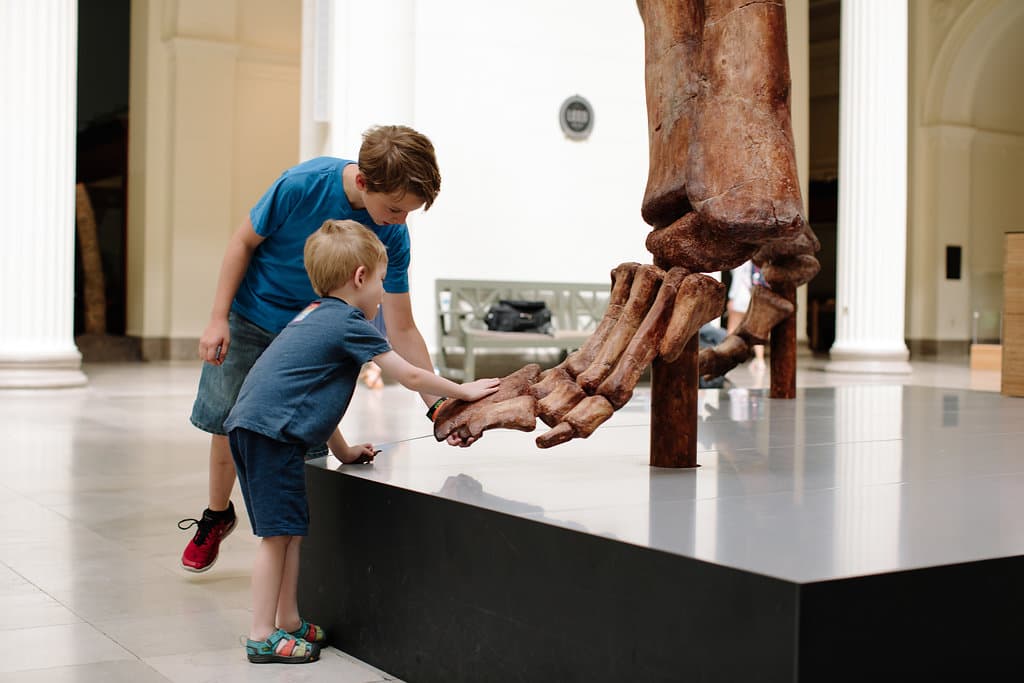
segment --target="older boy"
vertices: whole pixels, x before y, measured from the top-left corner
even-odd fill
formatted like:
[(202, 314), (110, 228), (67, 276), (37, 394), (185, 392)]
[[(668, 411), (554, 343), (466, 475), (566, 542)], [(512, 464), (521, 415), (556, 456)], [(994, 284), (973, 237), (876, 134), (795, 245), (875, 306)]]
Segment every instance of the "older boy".
[(313, 288), (320, 297), (291, 321), (255, 363), (225, 424), (242, 492), (254, 533), (261, 538), (253, 572), (253, 618), (246, 649), (250, 662), (306, 663), (317, 659), (319, 645), (327, 639), (322, 629), (301, 619), (297, 604), (300, 541), (307, 534), (309, 517), (303, 468), (304, 456), (309, 447), (325, 442), (343, 463), (368, 462), (376, 455), (371, 444), (348, 445), (337, 427), (351, 399), (361, 366), (371, 359), (404, 386), (414, 391), (440, 393), (472, 402), (497, 390), (498, 379), (487, 379), (460, 385), (406, 362), (371, 323), (383, 298), (388, 258), (384, 246), (372, 232), (354, 221), (330, 221), (309, 237), (305, 249), (305, 263)]
[[(440, 190), (440, 176), (433, 147), (427, 137), (403, 125), (372, 128), (364, 134), (358, 162), (328, 157), (310, 160), (285, 171), (264, 194), (229, 240), (218, 279), (210, 320), (199, 341), (199, 355), (205, 361), (190, 421), (211, 436), (209, 468), (209, 506), (200, 518), (179, 521), (179, 528), (199, 527), (180, 558), (184, 570), (206, 572), (216, 561), (221, 541), (233, 530), (237, 520), (230, 498), (235, 479), (235, 471), (223, 423), (251, 366), (282, 328), (315, 297), (303, 265), (302, 249), (306, 239), (327, 219), (352, 219), (372, 229), (388, 249), (389, 263), (384, 283), (383, 312), (391, 343), (414, 366), (433, 371), (430, 355), (412, 316), (407, 272), (411, 250), (406, 220), (409, 212), (430, 207)], [(437, 397), (423, 393), (425, 404), (431, 405)]]

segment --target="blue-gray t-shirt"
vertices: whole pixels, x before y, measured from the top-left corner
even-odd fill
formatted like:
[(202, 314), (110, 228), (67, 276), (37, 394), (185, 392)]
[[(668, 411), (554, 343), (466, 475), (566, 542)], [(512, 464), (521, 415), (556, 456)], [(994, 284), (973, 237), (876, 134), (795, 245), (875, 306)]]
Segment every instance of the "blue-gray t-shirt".
[(306, 239), (328, 219), (352, 219), (371, 229), (385, 245), (389, 259), (383, 288), (390, 293), (409, 292), (408, 271), (410, 259), (410, 242), (407, 225), (403, 224), (376, 226), (366, 209), (352, 209), (343, 189), (342, 174), (344, 167), (355, 162), (331, 157), (318, 157), (284, 171), (250, 211), (250, 219), (256, 233), (265, 238), (255, 251), (232, 304), (232, 310), (264, 329), (277, 334), (307, 304), (316, 297), (304, 268), (303, 252)]
[(313, 302), (290, 322), (258, 359), (246, 377), (237, 400), (224, 425), (226, 431), (241, 427), (281, 442), (303, 444), (309, 447), (324, 443), (337, 427), (351, 400), (362, 364), (391, 348), (387, 341), (360, 310), (337, 298), (325, 297)]

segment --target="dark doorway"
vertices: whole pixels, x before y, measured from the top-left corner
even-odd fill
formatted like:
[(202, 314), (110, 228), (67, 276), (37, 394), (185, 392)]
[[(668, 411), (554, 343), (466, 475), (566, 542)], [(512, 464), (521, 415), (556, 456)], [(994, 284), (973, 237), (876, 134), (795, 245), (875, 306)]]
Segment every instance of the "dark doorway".
[(808, 283), (806, 312), (807, 334), (812, 351), (824, 353), (829, 350), (835, 338), (838, 188), (840, 43), (841, 23), (841, 0), (809, 0), (810, 80), (809, 138), (810, 174), (807, 204), (809, 221), (822, 246), (817, 256), (821, 266), (819, 274)]
[(828, 181), (810, 181), (809, 186), (808, 211), (812, 227), (821, 245), (817, 257), (821, 266), (819, 274), (807, 284), (807, 331), (810, 348), (816, 352), (827, 352), (835, 340), (835, 309), (836, 283), (838, 182), (834, 180)]
[[(105, 310), (105, 330), (91, 330), (93, 336), (101, 335), (124, 336), (126, 328), (126, 230), (129, 73), (130, 0), (89, 0), (79, 2), (77, 96), (77, 151), (76, 182), (84, 185), (95, 219), (95, 228), (83, 236), (76, 231), (75, 311), (74, 329), (76, 337), (86, 332), (85, 313), (86, 305), (85, 288), (86, 272), (94, 278), (99, 263), (103, 281), (101, 301)], [(99, 251), (100, 259), (83, 268), (83, 245), (87, 254)], [(85, 360), (89, 360), (90, 345), (80, 343)]]

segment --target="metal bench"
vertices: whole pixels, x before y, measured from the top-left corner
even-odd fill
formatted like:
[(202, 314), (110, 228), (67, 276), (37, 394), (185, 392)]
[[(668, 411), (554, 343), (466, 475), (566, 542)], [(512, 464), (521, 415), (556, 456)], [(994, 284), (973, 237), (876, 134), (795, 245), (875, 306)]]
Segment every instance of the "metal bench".
[[(490, 349), (549, 349), (562, 351), (563, 355), (582, 346), (601, 320), (608, 305), (610, 283), (584, 283), (438, 279), (435, 283), (435, 301), (438, 315), (437, 338), (437, 362), (442, 375), (469, 382), (475, 379), (476, 356), (479, 351)], [(519, 332), (500, 332), (487, 330), (484, 319), (489, 307), (501, 299), (545, 301), (552, 313), (553, 335)], [(463, 350), (463, 367), (451, 367), (449, 355), (454, 348)]]

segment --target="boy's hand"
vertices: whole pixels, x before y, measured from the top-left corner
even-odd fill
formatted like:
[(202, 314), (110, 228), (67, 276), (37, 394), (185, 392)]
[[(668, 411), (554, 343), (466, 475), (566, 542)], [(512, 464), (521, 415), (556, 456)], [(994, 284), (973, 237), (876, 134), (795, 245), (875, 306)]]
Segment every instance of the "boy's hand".
[[(446, 438), (448, 445), (459, 447), (468, 447), (477, 439), (471, 436), (464, 438), (460, 437), (457, 432), (453, 432)], [(433, 422), (438, 411), (449, 401), (457, 400), (457, 399), (445, 397), (439, 397), (436, 401), (428, 410), (426, 414), (427, 418)]]
[(374, 449), (372, 444), (366, 443), (349, 446), (345, 449), (341, 455), (336, 455), (343, 464), (361, 464), (370, 463), (380, 451)]
[(467, 402), (473, 402), (492, 394), (497, 391), (500, 383), (500, 379), (495, 378), (479, 379), (469, 383), (461, 384), (460, 389), (462, 394), (459, 398)]
[(468, 447), (474, 443), (479, 437), (468, 436), (463, 438), (456, 432), (452, 432), (446, 439), (446, 441), (449, 445), (463, 448)]
[(230, 333), (227, 319), (211, 320), (200, 338), (198, 354), (201, 359), (214, 365), (221, 365), (226, 357), (230, 343)]

